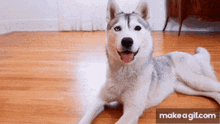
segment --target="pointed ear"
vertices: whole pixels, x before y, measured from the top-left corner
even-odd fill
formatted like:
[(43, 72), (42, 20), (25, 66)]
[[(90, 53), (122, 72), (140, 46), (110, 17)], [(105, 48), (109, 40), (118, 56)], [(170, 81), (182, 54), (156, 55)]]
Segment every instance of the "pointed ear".
[(137, 13), (145, 20), (147, 20), (149, 18), (148, 7), (146, 0), (140, 0), (137, 7), (135, 11)]
[(115, 1), (116, 0), (109, 0), (107, 5), (107, 9), (106, 20), (108, 24), (112, 19), (114, 19), (116, 16), (116, 14), (121, 12), (121, 11), (118, 5)]

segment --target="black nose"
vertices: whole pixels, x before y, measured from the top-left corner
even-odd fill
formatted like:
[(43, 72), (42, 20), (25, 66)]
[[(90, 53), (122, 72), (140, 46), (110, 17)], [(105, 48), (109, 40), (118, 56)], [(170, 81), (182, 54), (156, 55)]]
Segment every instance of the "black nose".
[(133, 39), (129, 37), (124, 37), (126, 38), (123, 38), (121, 43), (123, 47), (128, 48), (132, 46), (133, 44)]

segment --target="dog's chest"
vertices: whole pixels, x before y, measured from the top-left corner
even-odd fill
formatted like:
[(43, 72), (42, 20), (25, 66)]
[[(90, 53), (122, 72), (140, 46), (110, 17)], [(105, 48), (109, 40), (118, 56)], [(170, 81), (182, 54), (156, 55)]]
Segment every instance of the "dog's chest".
[(141, 79), (147, 76), (145, 76), (143, 77), (142, 75), (138, 74), (137, 70), (129, 70), (132, 68), (128, 68), (124, 67), (119, 70), (114, 72), (115, 73), (109, 72), (108, 78), (105, 86), (102, 91), (102, 92), (107, 94), (105, 98), (104, 99), (108, 101), (112, 101), (116, 100), (117, 101), (121, 101), (123, 97), (127, 93), (132, 91), (137, 90), (137, 88), (142, 84), (143, 86), (144, 82), (144, 79)]
[(112, 81), (113, 79), (115, 83), (122, 85), (126, 87), (126, 86), (130, 86), (134, 84), (138, 79), (138, 75), (139, 71), (138, 70), (133, 68), (129, 66), (124, 66), (122, 67), (116, 71), (112, 72), (111, 71), (111, 75)]

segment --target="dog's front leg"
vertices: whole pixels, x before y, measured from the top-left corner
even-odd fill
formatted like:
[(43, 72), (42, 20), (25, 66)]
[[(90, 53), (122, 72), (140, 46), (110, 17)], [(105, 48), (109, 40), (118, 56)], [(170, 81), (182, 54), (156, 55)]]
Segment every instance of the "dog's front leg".
[(139, 118), (142, 114), (144, 110), (145, 109), (142, 109), (138, 108), (140, 109), (134, 108), (126, 108), (128, 109), (124, 109), (124, 113), (117, 123), (115, 124), (138, 124), (138, 120)]
[(82, 119), (78, 124), (91, 124), (95, 117), (99, 114), (104, 110), (104, 105), (107, 103), (98, 98), (96, 101), (97, 102), (95, 102), (90, 106), (89, 107), (89, 108), (86, 112)]
[(124, 111), (122, 116), (116, 124), (138, 124), (139, 117), (142, 115), (145, 109), (146, 105), (148, 91), (146, 85), (139, 88), (135, 89), (137, 90), (132, 91), (129, 89), (128, 88), (127, 93), (125, 92), (123, 97), (124, 97), (123, 101)]

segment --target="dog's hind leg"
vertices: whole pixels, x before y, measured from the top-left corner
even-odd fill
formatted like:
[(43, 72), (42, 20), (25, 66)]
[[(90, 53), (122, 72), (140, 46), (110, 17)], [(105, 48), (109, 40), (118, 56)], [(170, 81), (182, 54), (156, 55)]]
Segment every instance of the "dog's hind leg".
[(192, 95), (196, 95), (209, 97), (212, 98), (217, 101), (220, 106), (220, 93), (216, 92), (204, 92), (195, 90), (191, 88), (185, 84), (179, 81), (178, 80), (175, 84), (175, 91), (182, 94)]
[[(206, 73), (209, 73), (205, 70), (209, 69), (205, 67), (206, 65), (212, 67), (208, 64), (210, 63), (207, 61), (204, 63), (200, 62), (202, 61), (198, 59), (199, 57), (199, 55), (196, 56), (181, 52), (175, 52), (171, 53), (172, 58), (176, 74), (178, 80), (185, 82), (188, 86), (196, 90), (203, 91), (215, 92), (219, 92), (220, 94), (220, 83), (216, 80), (207, 76), (206, 77)], [(203, 53), (197, 53), (194, 55), (199, 54), (205, 54)], [(204, 59), (209, 57), (206, 57), (204, 55)], [(207, 54), (206, 56), (209, 54), (207, 52)], [(203, 52), (205, 52), (204, 50)], [(207, 69), (204, 69), (205, 68)]]
[(219, 92), (220, 94), (220, 83), (217, 81), (210, 78), (206, 77), (205, 76), (196, 74), (189, 69), (186, 68), (188, 67), (183, 67), (181, 70), (177, 69), (177, 72), (179, 77), (178, 77), (179, 79), (184, 81), (187, 85), (196, 90), (202, 91), (215, 92)]

